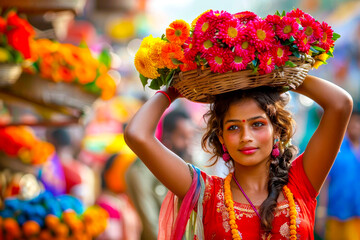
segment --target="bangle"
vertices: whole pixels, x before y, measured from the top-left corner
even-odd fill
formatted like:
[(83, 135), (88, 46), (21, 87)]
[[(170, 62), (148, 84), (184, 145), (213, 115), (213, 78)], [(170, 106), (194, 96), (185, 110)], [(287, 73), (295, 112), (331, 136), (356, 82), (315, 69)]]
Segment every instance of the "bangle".
[(169, 106), (170, 106), (172, 102), (170, 96), (165, 92), (160, 90), (156, 92), (156, 94), (159, 93), (161, 93), (167, 97), (169, 101)]

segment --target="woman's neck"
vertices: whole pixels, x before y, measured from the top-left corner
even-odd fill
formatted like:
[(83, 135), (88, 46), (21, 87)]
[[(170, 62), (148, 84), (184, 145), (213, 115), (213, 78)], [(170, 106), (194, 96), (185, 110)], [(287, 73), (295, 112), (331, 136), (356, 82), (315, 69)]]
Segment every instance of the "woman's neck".
[[(268, 194), (268, 182), (269, 168), (268, 164), (263, 164), (259, 166), (253, 167), (255, 166), (248, 167), (236, 164), (235, 165), (235, 170), (234, 175), (239, 184), (247, 195), (255, 205), (260, 205), (266, 198)], [(236, 183), (233, 180), (231, 183), (231, 188), (233, 193), (234, 201), (242, 203), (247, 203), (247, 201), (244, 197)]]

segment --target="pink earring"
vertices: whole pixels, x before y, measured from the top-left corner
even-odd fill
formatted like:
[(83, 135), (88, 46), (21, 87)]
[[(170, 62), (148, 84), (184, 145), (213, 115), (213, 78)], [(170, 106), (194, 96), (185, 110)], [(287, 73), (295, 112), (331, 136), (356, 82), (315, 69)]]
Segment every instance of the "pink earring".
[(273, 147), (272, 153), (271, 154), (273, 158), (277, 158), (280, 154), (279, 146), (279, 142), (276, 142)]
[(228, 162), (231, 158), (230, 154), (229, 154), (227, 149), (226, 148), (224, 144), (222, 144), (223, 153), (222, 157), (225, 162)]

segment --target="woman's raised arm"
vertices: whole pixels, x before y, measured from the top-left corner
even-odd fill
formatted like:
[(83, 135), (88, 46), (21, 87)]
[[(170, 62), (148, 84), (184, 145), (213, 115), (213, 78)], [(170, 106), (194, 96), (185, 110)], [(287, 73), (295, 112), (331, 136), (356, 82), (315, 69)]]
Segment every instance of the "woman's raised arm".
[(351, 96), (344, 90), (331, 82), (312, 76), (307, 76), (302, 85), (295, 90), (295, 91), (312, 99), (322, 107), (324, 111), (322, 118), (317, 129), (311, 138), (304, 152), (303, 159), (304, 170), (316, 191), (319, 191), (336, 157), (345, 134), (348, 123), (352, 110), (353, 102)]
[[(169, 100), (166, 95), (162, 93), (158, 93), (149, 99), (132, 118), (125, 130), (124, 138), (128, 145), (158, 179), (171, 191), (180, 198), (183, 198), (190, 187), (192, 180), (188, 167), (184, 160), (183, 160), (164, 146), (155, 136), (155, 131), (159, 120), (169, 104)], [(165, 91), (172, 101), (176, 99), (178, 95), (174, 89), (171, 88)], [(140, 178), (143, 176), (137, 176)]]

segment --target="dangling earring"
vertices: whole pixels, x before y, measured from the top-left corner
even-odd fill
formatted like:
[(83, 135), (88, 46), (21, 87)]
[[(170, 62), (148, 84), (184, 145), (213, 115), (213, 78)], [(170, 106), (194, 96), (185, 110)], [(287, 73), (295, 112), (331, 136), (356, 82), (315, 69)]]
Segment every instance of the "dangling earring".
[(222, 157), (225, 162), (228, 162), (231, 158), (230, 154), (229, 154), (227, 149), (226, 148), (224, 144), (222, 144), (223, 153)]
[(274, 145), (273, 144), (273, 149), (271, 155), (274, 159), (278, 157), (280, 155), (279, 144), (278, 140), (276, 138)]

